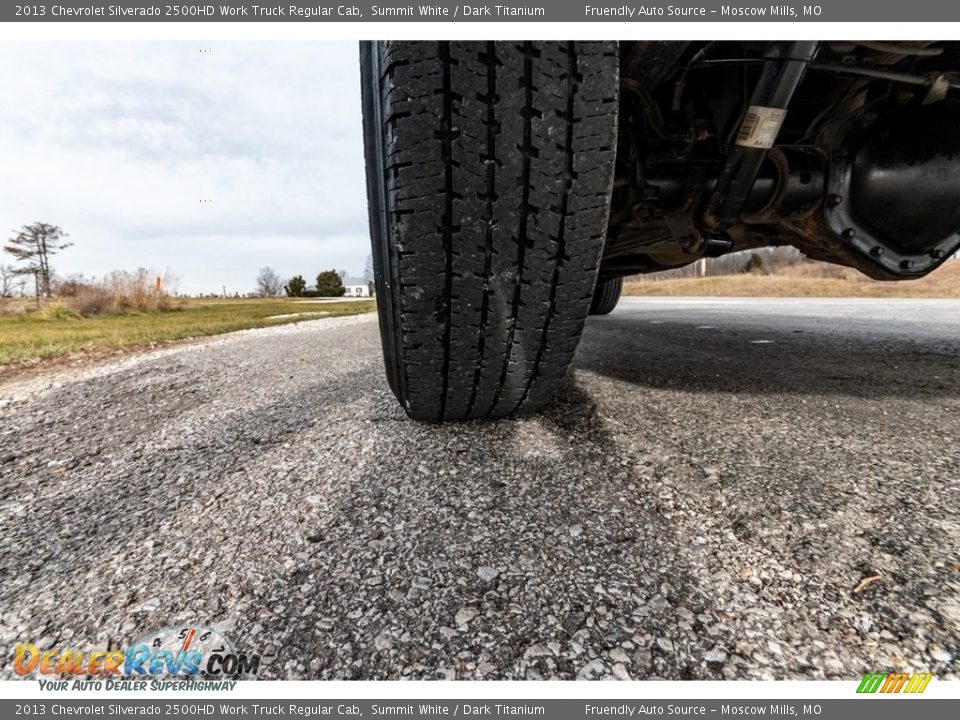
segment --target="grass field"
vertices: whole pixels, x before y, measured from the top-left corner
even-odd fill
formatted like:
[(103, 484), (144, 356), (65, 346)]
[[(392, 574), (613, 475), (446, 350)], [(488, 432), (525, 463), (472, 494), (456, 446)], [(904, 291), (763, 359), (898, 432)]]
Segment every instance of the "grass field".
[(95, 355), (111, 351), (227, 332), (326, 317), (348, 315), (369, 312), (375, 309), (375, 301), (316, 302), (288, 299), (207, 299), (201, 300), (183, 300), (174, 310), (159, 312), (103, 315), (82, 319), (51, 305), (34, 312), (23, 312), (24, 301), (0, 300), (0, 368), (76, 354)]
[[(182, 300), (172, 311), (102, 315), (83, 319), (50, 305), (38, 311), (24, 312), (33, 304), (24, 300), (0, 300), (0, 375), (41, 361), (67, 357), (80, 359), (177, 340), (332, 316), (348, 315), (374, 311), (375, 301), (320, 302), (300, 299), (226, 299)], [(774, 274), (742, 274), (700, 278), (659, 279), (654, 275), (647, 279), (627, 281), (623, 295), (645, 296), (870, 297), (960, 298), (960, 261), (948, 261), (946, 265), (925, 278), (913, 281), (891, 282), (874, 281), (853, 270), (812, 264), (789, 267)]]
[(892, 282), (874, 281), (852, 269), (830, 267), (829, 272), (840, 277), (817, 276), (811, 267), (786, 268), (781, 273), (766, 275), (752, 273), (701, 278), (684, 278), (660, 280), (653, 276), (646, 280), (628, 280), (624, 286), (623, 295), (642, 296), (826, 297), (925, 298), (960, 298), (960, 261), (952, 260), (923, 279)]

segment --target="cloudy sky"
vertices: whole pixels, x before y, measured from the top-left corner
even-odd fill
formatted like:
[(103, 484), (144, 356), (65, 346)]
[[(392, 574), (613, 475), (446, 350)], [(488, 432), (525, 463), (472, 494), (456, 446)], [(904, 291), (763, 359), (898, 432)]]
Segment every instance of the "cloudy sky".
[(336, 268), (360, 275), (369, 251), (364, 180), (357, 43), (221, 42), (212, 43), (2, 43), (0, 52), (0, 172), (0, 240), (25, 223), (43, 221), (61, 225), (75, 244), (54, 259), (57, 274), (101, 275), (113, 269), (170, 269), (182, 293), (250, 291), (258, 269), (269, 264), (285, 277), (299, 273), (312, 280), (321, 269)]

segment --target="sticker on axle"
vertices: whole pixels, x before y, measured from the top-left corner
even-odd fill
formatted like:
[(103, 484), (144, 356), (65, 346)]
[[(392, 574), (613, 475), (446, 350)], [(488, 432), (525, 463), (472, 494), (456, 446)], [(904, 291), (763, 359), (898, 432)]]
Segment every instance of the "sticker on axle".
[(736, 144), (744, 147), (762, 149), (770, 149), (775, 143), (778, 134), (786, 115), (786, 109), (774, 108), (759, 106), (749, 106), (739, 133), (737, 137)]

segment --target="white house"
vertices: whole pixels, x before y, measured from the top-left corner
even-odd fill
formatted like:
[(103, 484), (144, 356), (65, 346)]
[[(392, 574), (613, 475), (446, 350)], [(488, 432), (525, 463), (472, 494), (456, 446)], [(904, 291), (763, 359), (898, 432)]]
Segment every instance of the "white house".
[(358, 278), (345, 278), (342, 280), (345, 290), (344, 297), (371, 297), (371, 282)]

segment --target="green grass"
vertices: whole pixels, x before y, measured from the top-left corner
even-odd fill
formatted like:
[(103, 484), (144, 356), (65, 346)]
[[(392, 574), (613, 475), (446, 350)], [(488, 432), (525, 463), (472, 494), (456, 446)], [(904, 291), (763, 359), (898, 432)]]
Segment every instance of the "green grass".
[[(212, 335), (245, 329), (285, 324), (324, 317), (341, 316), (369, 312), (375, 309), (375, 300), (315, 303), (286, 299), (218, 299), (214, 300), (185, 300), (173, 311), (129, 314), (110, 314), (82, 319), (59, 305), (45, 307), (38, 311), (3, 314), (14, 309), (11, 300), (0, 306), (0, 366), (59, 357), (73, 353), (107, 351), (187, 338)], [(284, 318), (268, 319), (272, 316), (308, 313)]]

